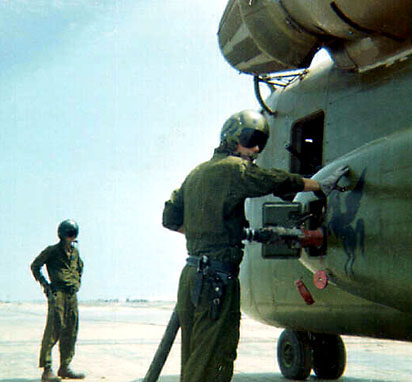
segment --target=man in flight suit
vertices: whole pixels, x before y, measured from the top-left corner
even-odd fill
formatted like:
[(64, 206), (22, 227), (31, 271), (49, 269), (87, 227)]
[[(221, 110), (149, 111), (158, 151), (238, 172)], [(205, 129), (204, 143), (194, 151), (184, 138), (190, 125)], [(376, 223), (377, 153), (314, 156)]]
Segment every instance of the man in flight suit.
[[(38, 255), (30, 266), (35, 279), (40, 283), (48, 300), (48, 306), (47, 323), (45, 328), (41, 345), (39, 367), (45, 368), (42, 377), (42, 382), (52, 382), (59, 381), (63, 378), (78, 379), (83, 379), (85, 375), (73, 372), (69, 367), (75, 352), (75, 344), (77, 337), (79, 320), (78, 316), (77, 293), (80, 287), (83, 265), (79, 252), (74, 244), (79, 232), (79, 228), (76, 222), (72, 220), (66, 220), (61, 222), (58, 228), (59, 243), (49, 246)], [(52, 372), (52, 348), (59, 340), (60, 360), (60, 367), (58, 371), (58, 377)], [(50, 282), (43, 276), (41, 269), (45, 264)]]
[(182, 334), (182, 351), (181, 382), (226, 382), (231, 381), (239, 337), (240, 311), (240, 296), (238, 276), (239, 267), (243, 254), (243, 246), (242, 241), (244, 229), (248, 224), (244, 212), (244, 202), (246, 198), (273, 194), (277, 196), (304, 191), (322, 192), (327, 195), (335, 188), (338, 181), (348, 170), (341, 168), (333, 175), (321, 182), (277, 169), (264, 169), (253, 163), (257, 156), (264, 148), (269, 136), (269, 126), (265, 117), (259, 112), (248, 110), (233, 114), (222, 127), (219, 146), (210, 160), (196, 167), (186, 178), (180, 188), (174, 191), (170, 199), (165, 204), (163, 215), (163, 224), (166, 228), (185, 234), (189, 256), (180, 278), (176, 310), (179, 318)]

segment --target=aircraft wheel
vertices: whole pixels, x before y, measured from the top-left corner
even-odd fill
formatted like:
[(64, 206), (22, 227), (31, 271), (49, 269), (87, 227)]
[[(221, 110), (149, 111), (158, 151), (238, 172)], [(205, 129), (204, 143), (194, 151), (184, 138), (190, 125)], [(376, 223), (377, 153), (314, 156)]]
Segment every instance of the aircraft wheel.
[(338, 335), (316, 334), (312, 343), (313, 351), (313, 368), (316, 375), (322, 379), (338, 379), (344, 372), (346, 365), (346, 352), (344, 344), (340, 336)]
[(283, 376), (289, 379), (302, 380), (306, 379), (310, 374), (312, 367), (312, 352), (308, 335), (306, 332), (288, 330), (284, 330), (278, 340), (277, 351), (277, 356), (278, 364)]

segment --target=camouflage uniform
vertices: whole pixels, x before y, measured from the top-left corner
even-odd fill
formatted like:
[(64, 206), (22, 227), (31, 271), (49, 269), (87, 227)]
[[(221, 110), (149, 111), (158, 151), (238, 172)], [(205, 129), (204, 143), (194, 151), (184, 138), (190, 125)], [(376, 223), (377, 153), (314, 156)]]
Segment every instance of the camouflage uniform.
[[(272, 193), (279, 195), (303, 190), (304, 184), (301, 176), (274, 169), (264, 169), (234, 154), (222, 147), (218, 147), (211, 160), (196, 167), (187, 177), (181, 187), (173, 192), (170, 200), (166, 202), (163, 214), (163, 226), (173, 230), (184, 228), (189, 255), (193, 258), (206, 255), (211, 259), (230, 265), (232, 269), (238, 267), (243, 257), (242, 235), (244, 228), (248, 225), (244, 212), (244, 202), (247, 197), (257, 197)], [(211, 282), (204, 282), (197, 305), (192, 302), (193, 290), (197, 271), (195, 267), (186, 264), (182, 272), (179, 285), (177, 307), (182, 333), (182, 357), (181, 382), (226, 382), (231, 380), (239, 337), (240, 311), (240, 298), (239, 283), (236, 272), (226, 281), (220, 307), (220, 313), (217, 319), (211, 318)]]
[(77, 298), (76, 294), (80, 287), (81, 277), (83, 270), (83, 262), (76, 247), (69, 256), (66, 252), (62, 241), (57, 244), (46, 248), (36, 258), (31, 265), (32, 272), (36, 280), (43, 285), (48, 284), (41, 272), (41, 266), (46, 265), (50, 281), (50, 289), (48, 293), (48, 307), (47, 322), (44, 333), (41, 347), (40, 356), (39, 367), (51, 368), (52, 362), (51, 356), (53, 347), (59, 340), (60, 360), (60, 365), (66, 367), (69, 365), (74, 355), (78, 329), (78, 311)]

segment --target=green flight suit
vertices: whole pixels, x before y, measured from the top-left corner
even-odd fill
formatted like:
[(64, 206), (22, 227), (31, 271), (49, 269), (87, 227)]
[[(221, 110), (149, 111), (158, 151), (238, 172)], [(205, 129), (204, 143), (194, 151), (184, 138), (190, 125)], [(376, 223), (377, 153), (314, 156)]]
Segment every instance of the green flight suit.
[[(262, 196), (272, 193), (279, 196), (290, 193), (302, 191), (304, 186), (301, 176), (276, 169), (264, 169), (244, 159), (217, 148), (211, 160), (198, 166), (188, 175), (180, 188), (172, 193), (171, 199), (166, 202), (163, 213), (163, 226), (176, 231), (183, 226), (188, 250), (190, 256), (198, 256), (206, 255), (211, 259), (235, 266), (239, 266), (243, 255), (242, 236), (244, 228), (248, 226), (244, 211), (245, 198)], [(210, 317), (211, 306), (209, 284), (204, 282), (198, 305), (194, 305), (191, 299), (195, 276), (197, 271), (195, 267), (186, 265), (181, 274), (179, 285), (177, 308), (182, 334), (182, 357), (181, 382), (227, 382), (231, 380), (239, 337), (240, 313), (240, 293), (237, 275), (228, 280), (222, 300), (219, 318), (215, 320)]]
[(70, 364), (75, 352), (75, 345), (77, 337), (79, 321), (77, 297), (76, 294), (80, 288), (81, 278), (83, 271), (83, 262), (80, 257), (78, 249), (75, 247), (69, 256), (66, 252), (62, 241), (57, 244), (48, 247), (39, 254), (30, 266), (35, 279), (43, 285), (47, 283), (41, 271), (42, 266), (46, 265), (47, 271), (50, 281), (50, 290), (48, 294), (48, 308), (47, 321), (43, 336), (40, 353), (39, 367), (52, 367), (52, 348), (59, 340), (60, 360), (60, 365), (66, 367)]

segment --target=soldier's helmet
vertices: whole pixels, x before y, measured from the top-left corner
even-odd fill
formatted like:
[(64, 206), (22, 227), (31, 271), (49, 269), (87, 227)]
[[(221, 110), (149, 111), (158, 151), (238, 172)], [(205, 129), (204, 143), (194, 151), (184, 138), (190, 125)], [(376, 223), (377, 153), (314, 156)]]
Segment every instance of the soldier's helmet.
[(259, 112), (252, 110), (245, 110), (234, 114), (225, 122), (222, 128), (220, 136), (220, 144), (224, 146), (231, 151), (235, 151), (239, 142), (243, 146), (249, 148), (259, 146), (260, 152), (264, 149), (269, 135), (269, 125), (267, 119)]
[(62, 241), (64, 238), (71, 237), (77, 237), (79, 232), (79, 226), (74, 220), (68, 219), (61, 222), (58, 227), (58, 236)]

